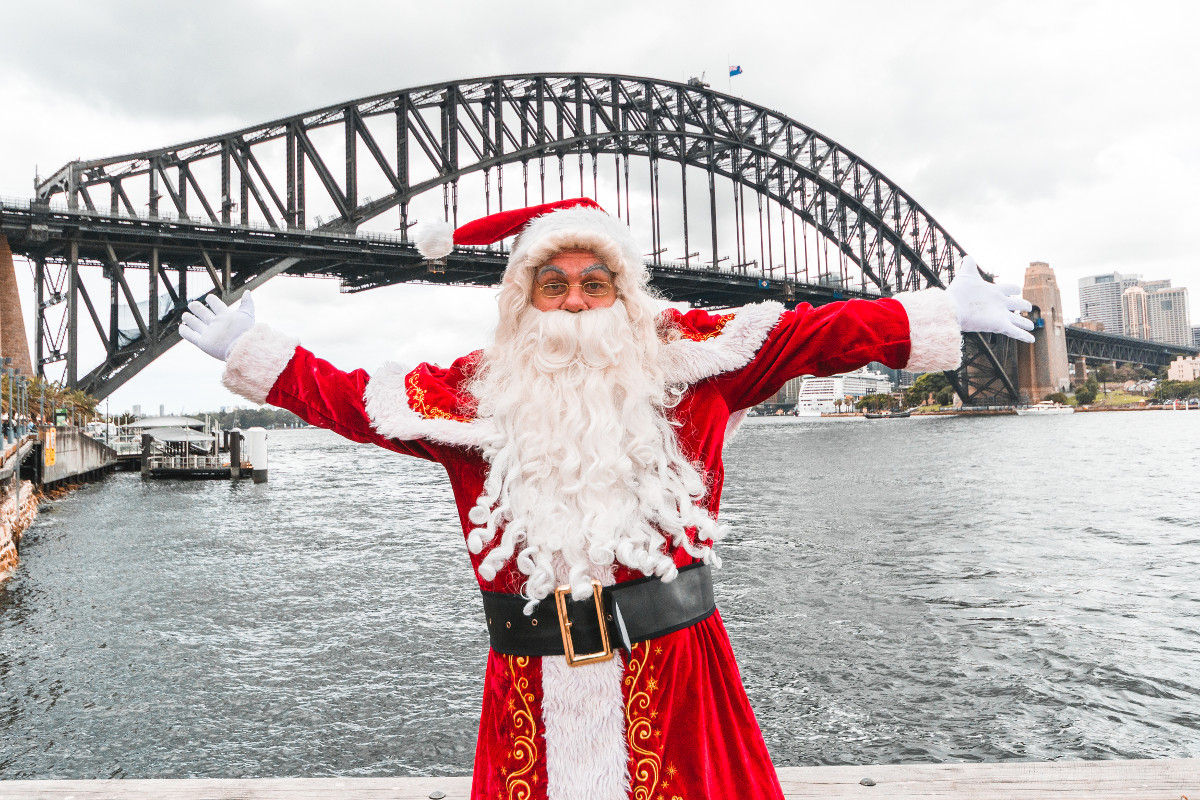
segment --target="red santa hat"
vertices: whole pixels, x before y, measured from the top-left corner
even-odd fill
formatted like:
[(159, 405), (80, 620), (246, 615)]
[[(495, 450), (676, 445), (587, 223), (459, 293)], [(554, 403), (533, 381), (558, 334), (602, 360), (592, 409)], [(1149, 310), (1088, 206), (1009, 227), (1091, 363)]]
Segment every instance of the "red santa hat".
[(575, 249), (591, 251), (622, 279), (644, 285), (648, 277), (637, 244), (628, 226), (604, 211), (600, 205), (589, 198), (575, 198), (492, 214), (454, 229), (445, 223), (426, 224), (417, 234), (415, 243), (420, 254), (427, 259), (442, 258), (450, 254), (455, 245), (488, 245), (516, 235), (504, 277), (505, 282), (516, 280), (528, 269), (543, 263), (558, 252)]

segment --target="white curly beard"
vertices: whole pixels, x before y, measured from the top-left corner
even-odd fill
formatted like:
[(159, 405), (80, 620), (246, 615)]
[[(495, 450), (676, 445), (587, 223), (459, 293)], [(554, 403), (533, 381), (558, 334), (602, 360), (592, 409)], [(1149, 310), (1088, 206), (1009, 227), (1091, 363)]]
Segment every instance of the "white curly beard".
[(468, 535), (468, 548), (477, 553), (496, 540), (479, 568), (480, 575), (489, 582), (511, 558), (526, 580), (527, 614), (560, 583), (569, 583), (576, 601), (590, 595), (592, 578), (611, 584), (614, 562), (671, 581), (677, 570), (665, 549), (668, 541), (709, 563), (717, 561), (709, 546), (692, 543), (685, 529), (697, 528), (697, 541), (720, 539), (717, 523), (698, 504), (707, 491), (700, 473), (683, 455), (664, 409), (679, 397), (666, 386), (658, 360), (659, 342), (652, 328), (638, 336), (621, 301), (611, 307), (580, 312), (525, 310), (513, 324), (498, 331), (496, 344), (485, 352), (480, 373), (470, 389), (478, 401), (478, 417), (493, 419), (496, 433), (484, 442), (484, 456), (491, 466), (481, 495), (469, 518), (478, 527)]

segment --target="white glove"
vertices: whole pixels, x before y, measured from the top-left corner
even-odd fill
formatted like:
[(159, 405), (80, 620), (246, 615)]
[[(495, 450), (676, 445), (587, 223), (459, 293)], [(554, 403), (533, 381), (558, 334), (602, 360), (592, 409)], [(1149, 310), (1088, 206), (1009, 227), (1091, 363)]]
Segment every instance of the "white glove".
[(216, 295), (207, 296), (207, 305), (195, 299), (188, 304), (189, 311), (182, 315), (179, 331), (181, 336), (209, 355), (222, 361), (227, 359), (238, 339), (254, 325), (254, 310), (251, 296), (247, 291), (237, 308), (230, 308)]
[(986, 282), (979, 271), (973, 258), (968, 256), (964, 260), (947, 292), (954, 302), (960, 328), (964, 332), (985, 332), (998, 333), (1030, 344), (1036, 340), (1030, 332), (1035, 328), (1033, 321), (1021, 316), (1017, 312), (1032, 310), (1032, 305), (1020, 296), (1020, 288), (1014, 285), (998, 285)]

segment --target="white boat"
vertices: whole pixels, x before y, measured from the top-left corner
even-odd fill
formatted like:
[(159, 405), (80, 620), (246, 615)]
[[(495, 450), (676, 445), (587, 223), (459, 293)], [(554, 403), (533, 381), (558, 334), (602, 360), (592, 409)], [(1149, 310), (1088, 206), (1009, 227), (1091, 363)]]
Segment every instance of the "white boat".
[(1019, 415), (1037, 416), (1074, 413), (1075, 409), (1074, 407), (1057, 403), (1053, 401), (1042, 401), (1034, 405), (1017, 409), (1016, 412)]

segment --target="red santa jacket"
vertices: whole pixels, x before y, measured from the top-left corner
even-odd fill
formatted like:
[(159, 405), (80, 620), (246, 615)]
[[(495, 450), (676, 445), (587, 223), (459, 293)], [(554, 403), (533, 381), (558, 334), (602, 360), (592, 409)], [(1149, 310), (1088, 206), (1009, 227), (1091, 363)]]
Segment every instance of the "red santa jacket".
[[(783, 797), (741, 682), (719, 613), (690, 628), (635, 646), (610, 668), (597, 664), (572, 673), (546, 659), (489, 654), (474, 774), (473, 798), (644, 798)], [(951, 301), (938, 289), (873, 301), (853, 300), (814, 308), (804, 304), (790, 311), (771, 301), (722, 313), (666, 311), (670, 339), (662, 350), (668, 380), (689, 387), (673, 413), (683, 454), (704, 468), (711, 488), (704, 504), (716, 518), (723, 484), (722, 446), (749, 408), (770, 397), (794, 376), (845, 373), (873, 361), (918, 372), (958, 367), (962, 340)], [(258, 325), (238, 341), (227, 363), (224, 385), (251, 400), (287, 408), (309, 422), (352, 439), (441, 463), (448, 472), (465, 537), (472, 527), (467, 515), (481, 493), (488, 468), (477, 447), (490, 422), (474, 418), (465, 389), (479, 360), (477, 351), (446, 367), (424, 364), (409, 368), (387, 363), (372, 376), (361, 370), (342, 372), (266, 326)], [(510, 564), (489, 582), (476, 575), (484, 590), (518, 593), (525, 578)], [(641, 576), (627, 568), (617, 569), (617, 582)], [(673, 551), (680, 567), (693, 561), (682, 549)], [(476, 570), (484, 555), (469, 555)]]

